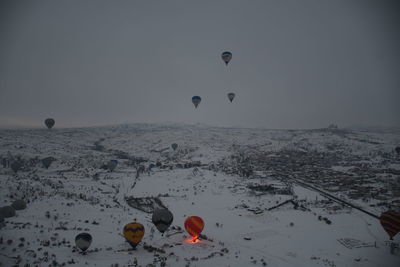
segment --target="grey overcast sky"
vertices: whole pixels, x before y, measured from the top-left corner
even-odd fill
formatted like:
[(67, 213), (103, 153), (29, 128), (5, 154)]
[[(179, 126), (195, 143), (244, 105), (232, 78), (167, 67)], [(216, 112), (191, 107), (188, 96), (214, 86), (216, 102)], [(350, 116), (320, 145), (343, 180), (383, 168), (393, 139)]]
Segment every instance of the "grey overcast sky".
[[(169, 122), (204, 123), (213, 125), (276, 128), (319, 128), (335, 122), (340, 126), (365, 125), (400, 126), (400, 10), (398, 1), (338, 0), (253, 0), (111, 1), (90, 0), (46, 1), (0, 0), (0, 126), (43, 126), (44, 118), (53, 117), (58, 127), (83, 126), (140, 122)], [(219, 56), (224, 50), (233, 52), (233, 58), (227, 68)], [(191, 102), (192, 95), (201, 95), (202, 101), (196, 110)], [(237, 93), (233, 103), (229, 103), (227, 96), (229, 92)]]

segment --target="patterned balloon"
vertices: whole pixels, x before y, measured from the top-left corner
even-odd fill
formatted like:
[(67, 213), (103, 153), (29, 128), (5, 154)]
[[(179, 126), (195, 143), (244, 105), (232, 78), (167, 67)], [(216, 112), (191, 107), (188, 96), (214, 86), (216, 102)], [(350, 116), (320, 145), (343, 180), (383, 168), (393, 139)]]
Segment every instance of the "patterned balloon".
[(186, 230), (192, 237), (194, 239), (198, 238), (204, 227), (204, 222), (201, 217), (195, 216), (191, 216), (187, 218), (184, 223), (184, 226)]
[(134, 222), (132, 222), (124, 226), (123, 230), (123, 234), (127, 242), (134, 248), (139, 244), (142, 239), (144, 235), (145, 231), (144, 227), (142, 224)]
[(222, 60), (224, 61), (227, 66), (228, 64), (232, 58), (232, 53), (228, 51), (226, 51), (222, 53), (221, 56)]

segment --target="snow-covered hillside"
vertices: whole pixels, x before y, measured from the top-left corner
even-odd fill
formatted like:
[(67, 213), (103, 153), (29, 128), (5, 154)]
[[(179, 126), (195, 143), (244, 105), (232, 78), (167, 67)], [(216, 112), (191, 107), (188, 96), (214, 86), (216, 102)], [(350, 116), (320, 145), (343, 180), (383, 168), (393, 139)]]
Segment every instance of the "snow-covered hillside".
[[(4, 219), (5, 226), (0, 229), (0, 266), (131, 266), (372, 266), (400, 266), (400, 253), (398, 249), (391, 252), (387, 242), (389, 238), (377, 219), (361, 211), (330, 199), (327, 195), (335, 196), (375, 215), (389, 209), (400, 210), (400, 157), (393, 149), (400, 144), (400, 131), (363, 131), (335, 129), (305, 130), (277, 130), (226, 128), (187, 125), (136, 124), (93, 128), (0, 130), (0, 206), (8, 206), (18, 199), (26, 200), (27, 208), (16, 211), (15, 216)], [(174, 214), (174, 220), (169, 230), (162, 236), (151, 222), (152, 210), (159, 200)], [(136, 250), (132, 250), (122, 235), (123, 226), (134, 221), (140, 222), (145, 228), (145, 235)], [(206, 224), (199, 242), (193, 243), (183, 227), (184, 220), (191, 215), (201, 216)], [(88, 253), (82, 254), (75, 247), (74, 237), (81, 232), (89, 232), (94, 238)], [(111, 171), (109, 166), (110, 160), (118, 160), (118, 165)], [(177, 143), (178, 147), (174, 152), (171, 143)], [(399, 235), (393, 241), (399, 243)]]

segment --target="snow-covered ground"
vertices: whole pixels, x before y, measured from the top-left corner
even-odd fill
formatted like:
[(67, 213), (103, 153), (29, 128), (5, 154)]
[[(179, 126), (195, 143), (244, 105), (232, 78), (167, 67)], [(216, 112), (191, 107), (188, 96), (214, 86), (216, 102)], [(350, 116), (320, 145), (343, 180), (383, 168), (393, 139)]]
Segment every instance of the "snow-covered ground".
[[(304, 184), (313, 186), (377, 215), (389, 209), (400, 209), (400, 156), (393, 151), (400, 143), (400, 132), (395, 130), (380, 131), (332, 130), (278, 130), (223, 128), (188, 125), (136, 124), (93, 128), (0, 130), (0, 186), (1, 206), (7, 206), (17, 199), (27, 200), (27, 209), (16, 211), (16, 216), (5, 219), (5, 225), (0, 231), (0, 266), (63, 266), (336, 266), (400, 266), (400, 250), (391, 253), (387, 242), (389, 238), (377, 219), (358, 210), (333, 201)], [(174, 220), (169, 230), (162, 236), (151, 222), (151, 214), (132, 207), (125, 200), (129, 198), (157, 197), (174, 214)], [(135, 220), (145, 225), (145, 235), (136, 250), (132, 250), (122, 235), (124, 225)], [(200, 216), (205, 222), (202, 239), (193, 244), (183, 226), (185, 218), (193, 215)], [(74, 237), (81, 232), (89, 232), (94, 238), (88, 253), (82, 254), (75, 248)], [(107, 170), (107, 162), (117, 159), (118, 165), (113, 171)], [(48, 169), (44, 167), (42, 160), (47, 157), (55, 158)], [(171, 147), (172, 143), (179, 144), (175, 152)], [(399, 243), (400, 236), (395, 236), (394, 242)]]

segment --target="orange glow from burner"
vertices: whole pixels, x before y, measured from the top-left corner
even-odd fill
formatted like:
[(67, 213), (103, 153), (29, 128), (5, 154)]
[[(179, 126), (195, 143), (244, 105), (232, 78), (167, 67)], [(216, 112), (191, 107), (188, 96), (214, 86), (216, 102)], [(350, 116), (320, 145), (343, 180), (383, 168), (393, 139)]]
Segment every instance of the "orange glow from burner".
[(198, 236), (192, 236), (190, 239), (190, 237), (184, 240), (185, 243), (194, 244), (202, 242), (198, 239)]

